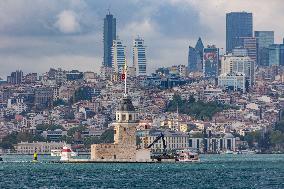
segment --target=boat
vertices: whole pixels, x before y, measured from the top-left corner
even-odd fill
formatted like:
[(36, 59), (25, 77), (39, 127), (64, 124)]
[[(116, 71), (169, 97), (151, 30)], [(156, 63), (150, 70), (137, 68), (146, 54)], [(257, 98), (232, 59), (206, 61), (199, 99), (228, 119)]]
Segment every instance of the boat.
[(186, 149), (184, 150), (178, 151), (177, 154), (177, 159), (175, 159), (179, 162), (200, 162), (199, 154)]
[(71, 159), (71, 157), (77, 156), (77, 153), (73, 151), (72, 151), (71, 147), (70, 147), (66, 145), (64, 145), (62, 150), (60, 154), (61, 158), (59, 159), (62, 161), (67, 161)]
[(61, 156), (61, 151), (63, 150), (59, 149), (53, 149), (55, 150), (51, 150), (51, 156)]
[(256, 154), (256, 151), (250, 150), (241, 150), (240, 149), (239, 154)]

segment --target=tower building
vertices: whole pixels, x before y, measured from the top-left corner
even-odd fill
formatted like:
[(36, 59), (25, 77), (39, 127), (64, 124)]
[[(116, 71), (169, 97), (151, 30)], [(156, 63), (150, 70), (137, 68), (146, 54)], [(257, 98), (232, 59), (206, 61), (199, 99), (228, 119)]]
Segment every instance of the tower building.
[(243, 47), (244, 37), (253, 37), (253, 18), (252, 13), (242, 12), (232, 12), (226, 14), (226, 49), (227, 53), (232, 52), (233, 49), (237, 47)]
[(126, 48), (127, 47), (123, 45), (121, 40), (117, 38), (116, 40), (113, 40), (112, 51), (112, 63), (113, 71), (116, 73), (122, 73), (123, 68), (125, 63), (126, 57), (125, 52)]
[(146, 75), (147, 73), (147, 65), (146, 52), (146, 48), (144, 44), (144, 39), (140, 38), (142, 37), (137, 37), (133, 42), (133, 65), (136, 71), (136, 74), (137, 76), (142, 75)]
[(103, 35), (104, 51), (104, 55), (103, 66), (108, 67), (112, 67), (112, 63), (111, 50), (113, 42), (116, 38), (116, 17), (115, 19), (111, 13), (109, 12), (104, 19), (104, 31)]

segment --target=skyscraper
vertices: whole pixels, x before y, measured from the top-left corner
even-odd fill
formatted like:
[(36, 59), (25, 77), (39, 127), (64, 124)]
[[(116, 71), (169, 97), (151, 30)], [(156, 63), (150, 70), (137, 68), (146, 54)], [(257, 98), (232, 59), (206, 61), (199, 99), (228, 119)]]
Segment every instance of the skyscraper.
[(112, 14), (108, 13), (104, 19), (104, 32), (103, 36), (104, 46), (104, 58), (103, 65), (107, 67), (111, 67), (112, 66), (112, 62), (111, 51), (113, 40), (117, 39), (116, 38), (116, 20), (113, 16)]
[(257, 44), (257, 64), (263, 66), (268, 66), (269, 64), (269, 45), (275, 44), (274, 43), (274, 31), (255, 31), (255, 36)]
[(188, 55), (188, 71), (190, 72), (194, 72), (198, 71), (198, 67), (197, 63), (199, 55), (197, 51), (193, 47), (189, 46)]
[(244, 48), (248, 50), (248, 55), (252, 60), (256, 62), (257, 60), (257, 49), (256, 38), (252, 37), (245, 37), (244, 40)]
[(199, 38), (195, 46), (195, 50), (199, 53), (201, 61), (203, 58), (203, 54), (204, 46), (201, 38), (199, 36)]
[(125, 52), (126, 48), (127, 47), (123, 45), (121, 40), (117, 38), (116, 40), (113, 40), (112, 51), (112, 63), (113, 71), (116, 73), (122, 73), (123, 69), (126, 59)]
[(269, 66), (270, 66), (274, 65), (279, 66), (279, 65), (284, 66), (284, 44), (273, 44), (269, 46)]
[(217, 48), (213, 45), (214, 46), (209, 46), (206, 48), (204, 48), (203, 55), (203, 69), (204, 77), (209, 78), (210, 78), (214, 79), (218, 77), (218, 73), (219, 55), (219, 48)]
[(243, 37), (252, 37), (253, 35), (253, 18), (252, 13), (242, 12), (232, 12), (226, 14), (226, 49), (227, 53), (232, 51), (235, 47), (243, 46)]
[(194, 48), (190, 46), (189, 45), (188, 58), (188, 70), (189, 72), (193, 72), (202, 71), (202, 67), (203, 55), (204, 46), (202, 41), (200, 37), (199, 38)]
[(137, 37), (133, 42), (133, 65), (136, 71), (136, 75), (146, 75), (147, 73), (147, 65), (146, 52), (145, 48), (144, 41), (141, 37)]

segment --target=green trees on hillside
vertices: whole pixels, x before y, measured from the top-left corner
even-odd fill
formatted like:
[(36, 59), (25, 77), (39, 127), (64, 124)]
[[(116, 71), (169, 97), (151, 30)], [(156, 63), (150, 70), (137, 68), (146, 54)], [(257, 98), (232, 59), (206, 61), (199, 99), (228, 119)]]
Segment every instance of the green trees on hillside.
[(211, 102), (196, 101), (192, 95), (188, 100), (182, 100), (180, 96), (178, 95), (174, 95), (173, 100), (169, 102), (167, 106), (166, 111), (173, 112), (177, 111), (177, 108), (180, 113), (181, 113), (189, 115), (197, 119), (204, 120), (211, 120), (213, 115), (218, 112), (222, 111), (225, 109), (233, 108), (232, 106), (221, 104), (215, 101)]

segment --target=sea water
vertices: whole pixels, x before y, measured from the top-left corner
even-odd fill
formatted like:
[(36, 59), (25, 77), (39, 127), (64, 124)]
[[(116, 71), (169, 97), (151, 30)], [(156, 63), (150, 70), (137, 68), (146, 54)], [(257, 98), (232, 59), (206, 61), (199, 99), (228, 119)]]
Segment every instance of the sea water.
[(65, 164), (51, 163), (52, 160), (58, 160), (58, 157), (43, 156), (39, 155), (39, 163), (31, 163), (32, 156), (13, 156), (9, 155), (3, 156), (4, 162), (0, 162), (0, 188), (97, 188), (197, 188), (284, 188), (284, 154), (275, 154), (265, 155), (261, 154), (247, 155), (238, 155), (228, 154), (226, 155), (201, 155), (201, 163), (160, 163), (150, 164), (128, 163), (111, 163)]

